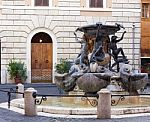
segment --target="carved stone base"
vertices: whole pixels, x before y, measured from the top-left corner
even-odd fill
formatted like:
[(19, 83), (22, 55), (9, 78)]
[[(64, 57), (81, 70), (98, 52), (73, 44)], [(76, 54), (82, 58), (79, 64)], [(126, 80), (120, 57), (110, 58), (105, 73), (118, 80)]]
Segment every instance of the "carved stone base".
[(81, 90), (82, 89), (84, 92), (89, 93), (95, 93), (99, 91), (101, 89), (105, 87), (110, 83), (103, 79), (100, 79), (94, 75), (92, 74), (94, 73), (85, 73), (84, 75), (77, 79), (77, 84)]

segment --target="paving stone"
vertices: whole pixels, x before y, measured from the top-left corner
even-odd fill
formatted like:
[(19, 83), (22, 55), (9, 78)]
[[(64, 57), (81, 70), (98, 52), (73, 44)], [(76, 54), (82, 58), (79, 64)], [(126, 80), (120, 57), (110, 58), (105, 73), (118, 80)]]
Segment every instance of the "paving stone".
[[(82, 118), (82, 116), (79, 117), (81, 118), (69, 118), (69, 115), (64, 117), (65, 118), (60, 117), (48, 116), (46, 116), (46, 112), (44, 115), (40, 115), (33, 117), (28, 117), (23, 115), (25, 114), (18, 113), (11, 110), (14, 108), (9, 109), (5, 109), (0, 107), (0, 122), (35, 122), (33, 121), (40, 122), (150, 122), (150, 113), (139, 114), (135, 116), (133, 115), (135, 114), (122, 115), (118, 115), (114, 116), (113, 114), (112, 119), (100, 120), (95, 117), (91, 118), (92, 116), (89, 118)], [(32, 87), (33, 87), (40, 93), (44, 94), (51, 93), (59, 93), (59, 92), (58, 88), (54, 85), (48, 84), (25, 84), (25, 88)], [(12, 88), (15, 88), (15, 85), (11, 84), (6, 84), (4, 85), (0, 85), (0, 89), (10, 90), (8, 89)], [(7, 100), (7, 94), (5, 93), (0, 92), (0, 103), (8, 101)], [(147, 93), (150, 93), (150, 86), (148, 86), (146, 90)], [(123, 117), (125, 118), (122, 118)]]

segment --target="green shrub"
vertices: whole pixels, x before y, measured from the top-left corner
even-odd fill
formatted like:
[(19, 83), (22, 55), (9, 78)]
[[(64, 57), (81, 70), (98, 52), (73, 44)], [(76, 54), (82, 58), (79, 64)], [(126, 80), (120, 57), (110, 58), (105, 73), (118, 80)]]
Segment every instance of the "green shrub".
[(60, 63), (59, 63), (55, 66), (56, 70), (56, 72), (60, 74), (69, 73), (69, 70), (71, 66), (71, 62), (66, 59), (60, 59)]
[(11, 59), (8, 64), (7, 70), (11, 80), (12, 79), (13, 79), (17, 77), (21, 78), (22, 81), (25, 81), (27, 78), (27, 70), (25, 65), (24, 62), (20, 61), (16, 61), (15, 59)]

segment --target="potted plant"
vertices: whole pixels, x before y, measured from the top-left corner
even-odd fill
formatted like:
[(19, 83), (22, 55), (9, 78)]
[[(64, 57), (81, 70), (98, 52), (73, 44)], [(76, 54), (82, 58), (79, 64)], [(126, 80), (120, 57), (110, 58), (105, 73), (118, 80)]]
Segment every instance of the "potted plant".
[(147, 63), (141, 66), (141, 72), (142, 72), (145, 73), (143, 72), (150, 74), (150, 63)]
[(27, 78), (27, 70), (25, 65), (24, 62), (20, 61), (16, 61), (15, 59), (11, 59), (8, 64), (7, 70), (10, 77), (10, 79), (14, 79), (14, 80), (16, 84), (24, 82)]
[(69, 62), (67, 59), (60, 59), (60, 63), (59, 63), (55, 66), (56, 70), (56, 72), (60, 74), (69, 73), (69, 70), (71, 66), (70, 60)]
[(57, 65), (56, 63), (55, 69), (56, 67), (55, 76), (55, 82), (57, 86), (66, 92), (72, 91), (74, 88), (76, 84), (75, 79), (76, 78), (72, 78), (69, 74), (69, 71), (71, 67), (71, 62), (66, 59), (61, 59), (59, 63)]

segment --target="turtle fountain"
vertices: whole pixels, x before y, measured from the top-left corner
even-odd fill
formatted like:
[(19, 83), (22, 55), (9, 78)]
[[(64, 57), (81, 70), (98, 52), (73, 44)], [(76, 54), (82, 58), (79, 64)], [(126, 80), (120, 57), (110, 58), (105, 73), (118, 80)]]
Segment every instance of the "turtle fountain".
[[(94, 115), (98, 112), (95, 107), (96, 104), (92, 105), (92, 101), (97, 101), (97, 98), (77, 97), (71, 97), (70, 93), (77, 95), (95, 95), (99, 91), (104, 88), (106, 88), (110, 90), (112, 94), (119, 96), (119, 98), (115, 98), (124, 101), (120, 102), (117, 102), (117, 107), (113, 108), (113, 105), (111, 110), (114, 115), (120, 114), (124, 114), (146, 112), (150, 112), (150, 96), (142, 96), (138, 94), (140, 89), (144, 88), (148, 81), (148, 73), (134, 73), (132, 69), (132, 65), (129, 64), (129, 61), (125, 55), (123, 49), (117, 47), (117, 43), (123, 39), (126, 32), (124, 27), (119, 24), (111, 25), (104, 25), (101, 23), (96, 23), (96, 24), (84, 26), (77, 28), (74, 33), (76, 41), (81, 44), (81, 50), (77, 57), (72, 61), (63, 61), (56, 65), (56, 70), (54, 78), (57, 86), (64, 91), (69, 94), (69, 97), (54, 97), (50, 97), (39, 106), (39, 111), (53, 114), (57, 114), (88, 115)], [(16, 99), (10, 102), (12, 105), (17, 106), (23, 108), (23, 99)], [(115, 93), (111, 87), (112, 83), (120, 87), (116, 90), (121, 90)], [(123, 29), (124, 31), (119, 39), (115, 34)], [(112, 98), (111, 102), (113, 103), (116, 100)], [(125, 100), (124, 96), (128, 95)], [(120, 92), (123, 96), (120, 97)], [(64, 71), (62, 70), (64, 67)]]
[[(132, 70), (132, 66), (130, 65), (128, 60), (124, 53), (123, 49), (117, 47), (117, 43), (122, 40), (126, 32), (126, 31), (123, 32), (121, 37), (119, 38), (114, 34), (118, 32), (122, 29), (122, 30), (125, 30), (125, 28), (119, 24), (111, 25), (104, 25), (101, 23), (97, 23), (93, 25), (91, 25), (83, 26), (76, 29), (74, 33), (76, 41), (80, 43), (81, 43), (81, 50), (77, 57), (72, 64), (70, 68), (68, 73), (60, 74), (56, 73), (55, 76), (55, 81), (56, 85), (62, 89), (67, 92), (71, 91), (75, 88), (76, 84), (83, 92), (91, 94), (95, 94), (103, 88), (105, 88), (111, 83), (111, 79), (117, 79), (116, 81), (121, 84), (121, 87), (131, 95), (136, 95), (138, 94), (137, 90), (144, 88), (148, 81), (148, 77), (147, 73), (134, 73)], [(110, 62), (114, 62), (113, 64)], [(110, 38), (111, 35), (111, 40)]]

